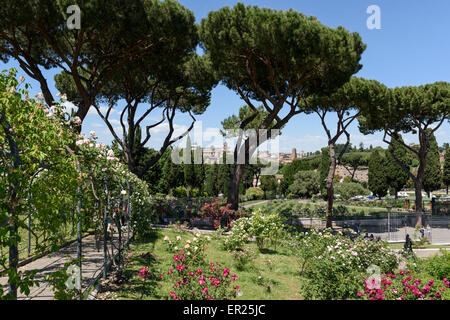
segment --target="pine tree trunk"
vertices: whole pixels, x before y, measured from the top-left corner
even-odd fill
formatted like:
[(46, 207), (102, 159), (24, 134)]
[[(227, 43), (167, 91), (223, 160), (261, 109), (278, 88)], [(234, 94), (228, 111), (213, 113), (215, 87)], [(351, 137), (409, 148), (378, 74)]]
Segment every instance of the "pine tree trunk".
[(423, 217), (422, 210), (423, 212), (422, 203), (422, 197), (421, 182), (417, 180), (415, 183), (415, 195), (416, 199), (415, 200), (417, 221), (416, 226), (422, 226), (423, 224)]
[(331, 228), (332, 226), (332, 221), (331, 217), (333, 213), (334, 190), (333, 181), (334, 176), (336, 168), (336, 159), (335, 154), (334, 143), (330, 143), (329, 146), (330, 159), (331, 161), (329, 170), (328, 175), (326, 179), (327, 199), (327, 211), (326, 228)]

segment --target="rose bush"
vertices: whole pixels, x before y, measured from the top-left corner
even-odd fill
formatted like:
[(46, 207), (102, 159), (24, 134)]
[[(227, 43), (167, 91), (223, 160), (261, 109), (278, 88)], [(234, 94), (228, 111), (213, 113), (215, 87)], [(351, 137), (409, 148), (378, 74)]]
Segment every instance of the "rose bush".
[(253, 212), (247, 217), (240, 218), (231, 224), (232, 227), (231, 232), (224, 240), (224, 248), (229, 251), (239, 249), (246, 243), (254, 238), (255, 238), (259, 250), (263, 250), (268, 242), (276, 246), (283, 229), (282, 217), (277, 213), (266, 212), (258, 209)]
[(222, 267), (219, 263), (211, 263), (208, 265), (204, 264), (202, 267), (192, 268), (185, 264), (184, 256), (181, 253), (174, 256), (175, 263), (174, 268), (169, 270), (167, 274), (170, 279), (174, 283), (169, 294), (169, 298), (176, 300), (226, 300), (236, 298), (240, 287), (236, 285), (237, 275), (231, 273), (230, 269), (226, 267)]
[[(204, 262), (205, 252), (208, 244), (212, 239), (208, 236), (201, 235), (200, 233), (196, 233), (193, 238), (183, 241), (181, 236), (179, 235), (172, 239), (171, 239), (167, 235), (164, 239), (166, 246), (168, 252), (173, 253), (181, 252), (183, 256), (183, 262), (187, 265), (191, 266), (195, 266), (199, 265)], [(177, 255), (173, 256), (176, 257)]]
[(236, 266), (238, 270), (244, 270), (249, 263), (256, 259), (256, 255), (254, 250), (247, 248), (242, 249), (244, 250), (234, 250), (232, 253), (233, 258), (232, 263), (234, 263)]
[(339, 233), (333, 234), (329, 228), (323, 231), (314, 230), (306, 233), (296, 239), (296, 245), (292, 248), (298, 253), (301, 264), (300, 270), (302, 275), (302, 293), (305, 299), (339, 299), (352, 297), (358, 288), (358, 282), (369, 266), (377, 266), (381, 272), (392, 272), (396, 269), (398, 262), (395, 253), (389, 250), (384, 242), (377, 242), (365, 241), (357, 239), (354, 242), (347, 237)]
[(381, 279), (379, 283), (375, 277), (368, 277), (362, 278), (363, 288), (357, 292), (356, 296), (360, 299), (371, 300), (433, 300), (450, 299), (449, 289), (450, 287), (450, 282), (446, 277), (442, 280), (438, 280), (423, 278), (411, 272), (410, 270), (406, 271), (400, 270), (397, 274), (390, 273), (381, 275)]
[(211, 203), (207, 203), (201, 208), (200, 215), (202, 217), (211, 217), (214, 219), (213, 224), (214, 228), (217, 229), (220, 227), (229, 227), (232, 222), (240, 218), (245, 215), (246, 211), (242, 209), (240, 210), (230, 210), (230, 204), (226, 204), (224, 200), (217, 200)]

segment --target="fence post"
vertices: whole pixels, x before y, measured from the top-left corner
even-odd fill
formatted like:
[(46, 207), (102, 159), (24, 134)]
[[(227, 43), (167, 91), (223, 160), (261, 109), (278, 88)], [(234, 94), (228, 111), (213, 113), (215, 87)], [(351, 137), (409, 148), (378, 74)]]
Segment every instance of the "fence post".
[[(82, 266), (82, 232), (81, 219), (82, 221), (81, 212), (82, 201), (81, 194), (81, 188), (82, 187), (78, 186), (77, 191), (78, 202), (77, 207), (77, 255), (79, 271), (79, 279), (80, 287), (79, 296), (79, 300), (82, 300)], [(78, 170), (81, 174), (81, 167), (78, 161), (76, 161)]]
[(130, 185), (128, 180), (126, 180), (128, 192), (127, 195), (127, 234), (127, 248), (129, 248), (130, 236), (130, 229), (131, 215), (131, 211), (130, 196), (131, 190)]
[(28, 242), (27, 244), (28, 248), (28, 256), (30, 256), (31, 252), (31, 234), (30, 230), (31, 226), (31, 216), (30, 218), (31, 212), (29, 212), (28, 215), (27, 219), (28, 233), (28, 240), (27, 238)]
[(108, 196), (108, 191), (106, 181), (104, 183), (105, 200), (104, 213), (104, 232), (103, 239), (104, 259), (103, 278), (106, 279), (107, 267), (107, 219)]

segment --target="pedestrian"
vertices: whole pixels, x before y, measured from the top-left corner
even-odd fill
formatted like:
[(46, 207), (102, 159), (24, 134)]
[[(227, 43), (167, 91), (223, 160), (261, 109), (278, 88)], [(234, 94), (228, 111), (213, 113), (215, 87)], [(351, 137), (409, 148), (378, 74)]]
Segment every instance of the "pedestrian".
[(427, 238), (430, 239), (431, 239), (431, 227), (428, 223), (427, 228)]
[(421, 226), (420, 231), (419, 229), (422, 238), (424, 238), (425, 234), (425, 230), (423, 226)]
[(371, 240), (369, 241), (374, 241), (374, 236), (372, 233), (369, 238)]
[(412, 251), (412, 242), (408, 233), (406, 236), (404, 247), (405, 251), (406, 250)]
[(368, 240), (369, 238), (368, 233), (364, 233), (366, 234), (364, 235), (363, 240)]

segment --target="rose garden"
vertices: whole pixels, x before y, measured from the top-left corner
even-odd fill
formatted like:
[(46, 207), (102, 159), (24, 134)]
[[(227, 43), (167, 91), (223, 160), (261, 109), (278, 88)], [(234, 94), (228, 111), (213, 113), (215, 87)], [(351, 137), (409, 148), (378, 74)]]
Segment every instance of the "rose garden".
[[(66, 28), (68, 1), (33, 1), (19, 11), (14, 1), (7, 0), (0, 10), (0, 59), (2, 63), (0, 84), (0, 300), (36, 298), (45, 291), (48, 299), (221, 300), (450, 300), (450, 210), (448, 190), (450, 183), (450, 151), (448, 142), (438, 145), (439, 130), (450, 122), (450, 83), (441, 80), (417, 86), (389, 87), (380, 82), (355, 76), (363, 67), (360, 60), (367, 47), (358, 33), (328, 26), (293, 9), (284, 11), (240, 4), (211, 11), (197, 24), (193, 13), (175, 0), (110, 1), (106, 4), (95, 0), (80, 8), (82, 15), (81, 29)], [(263, 175), (268, 163), (251, 160), (259, 147), (283, 134), (293, 119), (307, 116), (319, 119), (326, 142), (321, 151), (281, 165), (275, 174)], [(218, 162), (206, 163), (200, 147), (191, 143), (193, 125), (211, 108), (212, 89), (220, 85), (236, 94), (244, 106), (222, 121), (221, 135), (237, 131), (231, 153), (219, 152)], [(357, 124), (361, 135), (380, 134), (387, 147), (352, 147), (349, 126)], [(94, 130), (83, 134), (89, 112), (99, 118), (113, 139), (106, 144)], [(157, 128), (167, 128), (157, 148), (147, 146)], [(183, 116), (187, 129), (177, 133), (176, 116)], [(367, 168), (367, 181), (358, 181), (356, 173)], [(42, 92), (35, 94), (29, 80), (35, 81)], [(415, 136), (417, 144), (407, 144), (405, 135)], [(344, 178), (336, 173), (340, 166), (350, 173)], [(43, 70), (58, 70), (52, 81)], [(270, 132), (251, 140), (252, 131)], [(174, 163), (174, 155), (181, 156), (182, 163)]]

